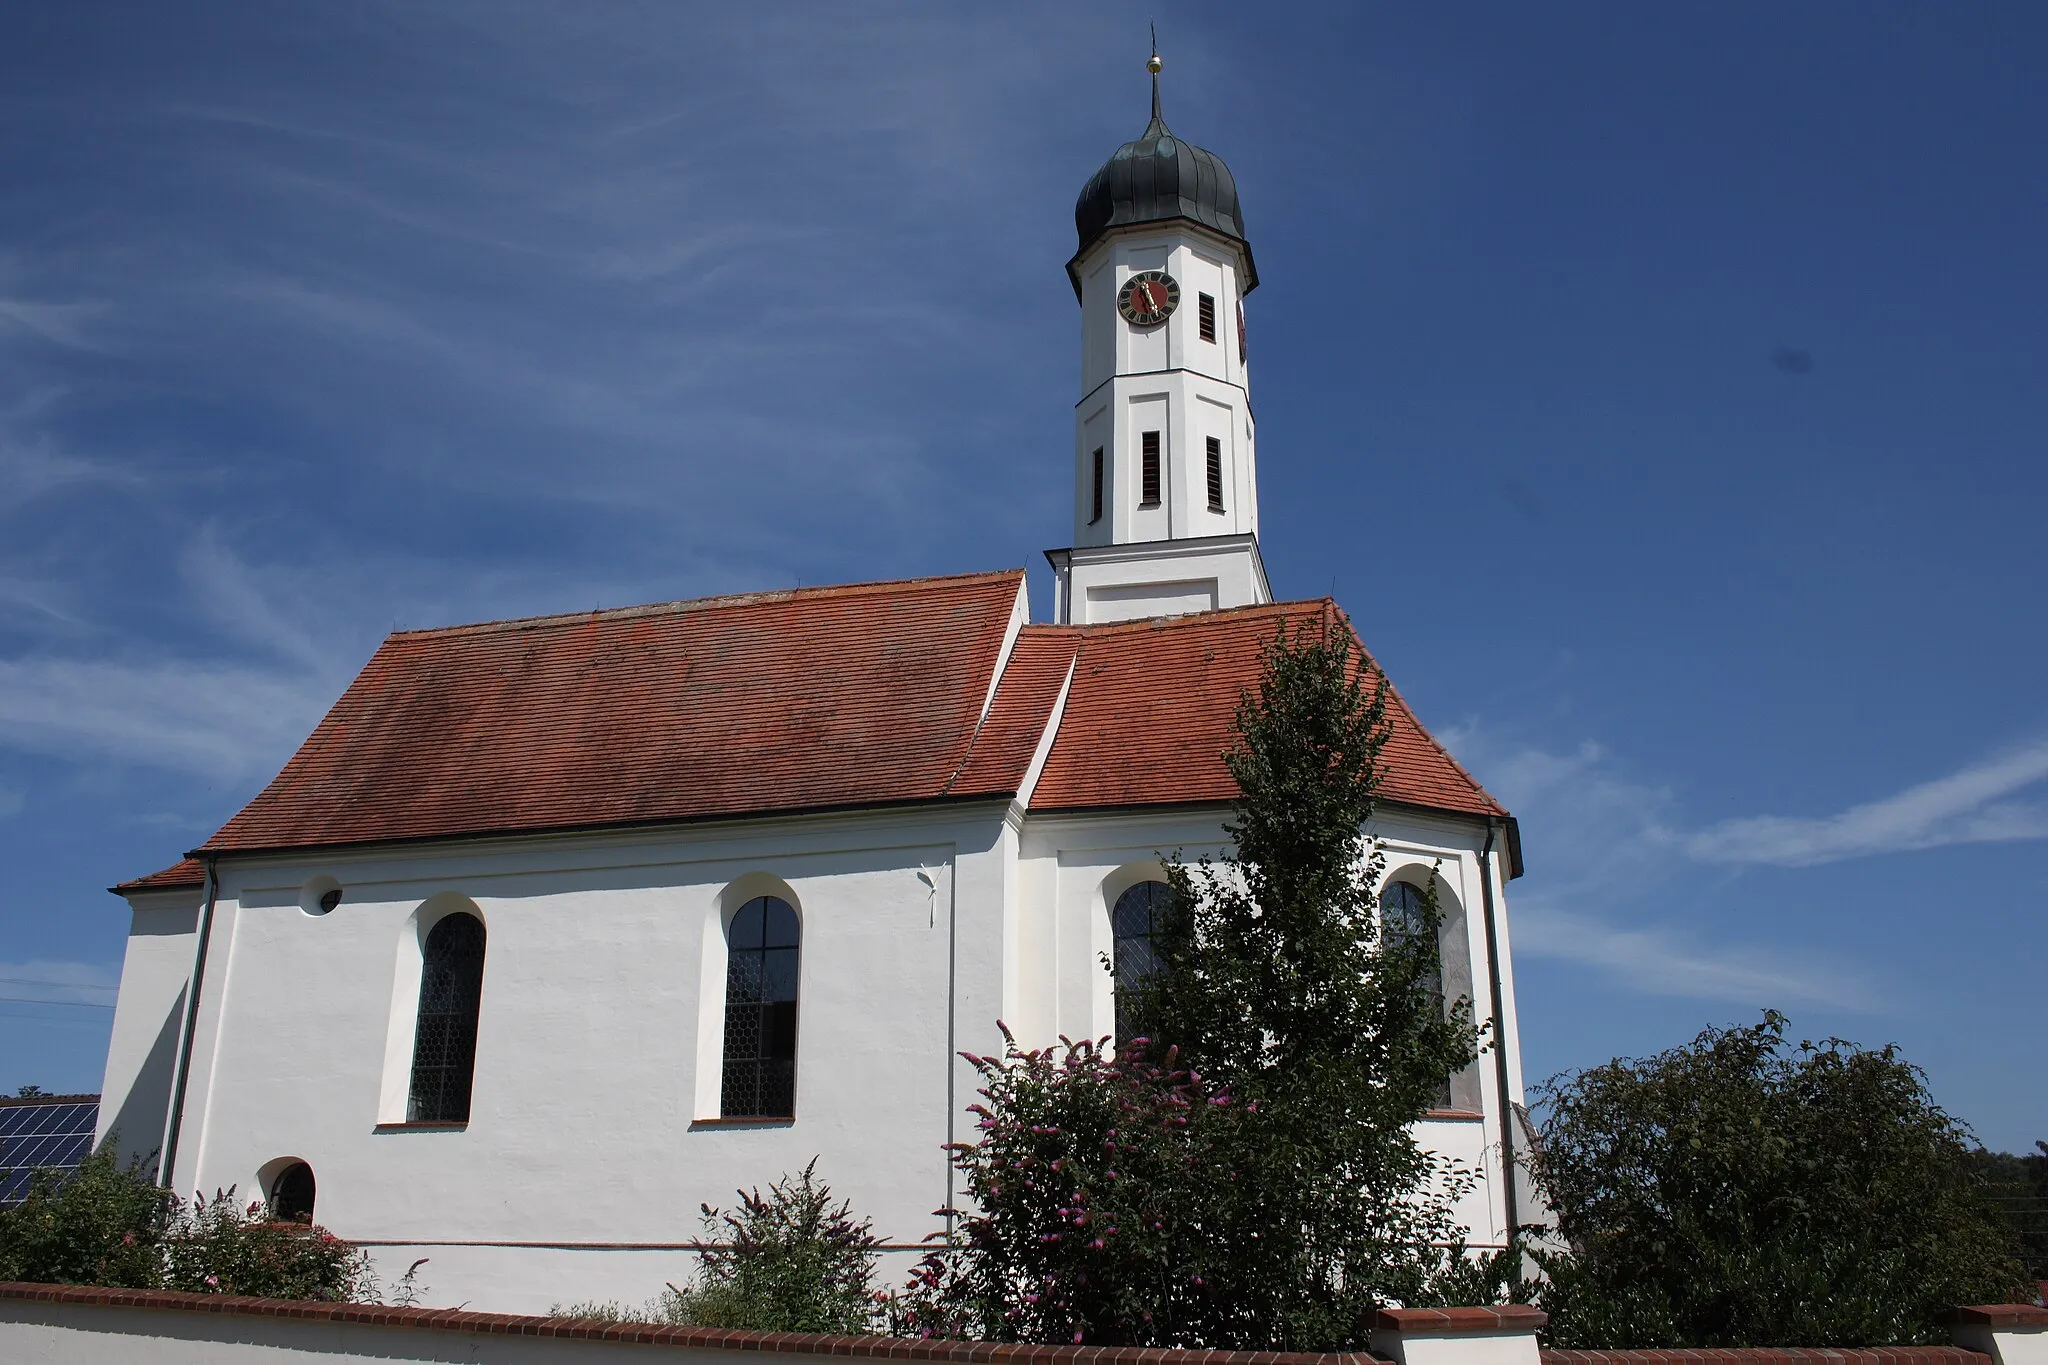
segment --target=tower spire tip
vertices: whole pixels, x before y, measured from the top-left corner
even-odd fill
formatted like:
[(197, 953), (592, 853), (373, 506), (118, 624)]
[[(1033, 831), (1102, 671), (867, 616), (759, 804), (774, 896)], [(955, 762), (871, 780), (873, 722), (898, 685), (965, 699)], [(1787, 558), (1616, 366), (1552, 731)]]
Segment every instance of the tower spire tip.
[(1157, 51), (1156, 24), (1149, 25), (1151, 36), (1151, 53), (1145, 66), (1151, 75), (1152, 87), (1152, 105), (1151, 114), (1154, 121), (1162, 120), (1159, 84), (1159, 76), (1163, 63)]

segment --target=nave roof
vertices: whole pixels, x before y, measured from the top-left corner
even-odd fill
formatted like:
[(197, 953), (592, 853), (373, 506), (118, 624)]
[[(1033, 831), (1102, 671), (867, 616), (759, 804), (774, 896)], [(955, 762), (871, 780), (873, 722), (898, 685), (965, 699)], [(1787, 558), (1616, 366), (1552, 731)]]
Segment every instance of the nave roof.
[[(1015, 571), (764, 593), (391, 634), (278, 776), (195, 853), (205, 855), (671, 823), (1017, 795), (1066, 688), (1057, 731), (1027, 801), (1034, 813), (1230, 801), (1236, 789), (1222, 760), (1241, 693), (1257, 685), (1260, 651), (1282, 624), (1342, 614), (1330, 599), (1096, 626), (1023, 626), (1004, 655), (1025, 574)], [(1406, 805), (1483, 818), (1507, 814), (1392, 695), (1382, 797)], [(193, 858), (115, 889), (124, 893), (200, 884), (204, 864)]]

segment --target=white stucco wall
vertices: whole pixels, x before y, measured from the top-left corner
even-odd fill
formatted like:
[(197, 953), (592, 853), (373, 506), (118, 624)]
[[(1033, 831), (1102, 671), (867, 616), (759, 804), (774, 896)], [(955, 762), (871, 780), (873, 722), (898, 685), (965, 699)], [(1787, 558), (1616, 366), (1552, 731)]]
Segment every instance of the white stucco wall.
[[(173, 1182), (182, 1193), (232, 1186), (255, 1198), (261, 1173), (292, 1157), (314, 1167), (319, 1222), (370, 1247), (389, 1278), (423, 1255), (427, 1303), (520, 1313), (580, 1299), (640, 1301), (690, 1274), (700, 1209), (820, 1158), (820, 1172), (892, 1246), (882, 1283), (898, 1284), (953, 1188), (942, 1144), (969, 1131), (962, 1115), (975, 1083), (957, 1051), (999, 1052), (998, 1017), (1029, 1045), (1112, 1033), (1110, 904), (1174, 851), (1189, 859), (1221, 852), (1223, 807), (1029, 818), (1003, 801), (619, 834), (443, 843), (349, 854), (224, 861)], [(803, 919), (796, 1114), (792, 1122), (718, 1120), (725, 914), (763, 889), (787, 895)], [(464, 1127), (424, 1129), (403, 1124), (423, 915), (472, 907), (488, 933), (471, 1117)], [(137, 905), (103, 1113), (161, 1112), (179, 1001), (192, 958), (195, 895), (180, 904)], [(1392, 815), (1375, 825), (1393, 871), (1437, 868), (1443, 883), (1452, 994), (1471, 990), (1479, 1016), (1487, 1014), (1477, 823)], [(1469, 1113), (1425, 1121), (1422, 1139), (1479, 1176), (1459, 1210), (1479, 1246), (1500, 1241), (1497, 1092), (1486, 1061), (1454, 1089)], [(344, 889), (334, 912), (308, 913), (327, 885)]]
[(114, 1136), (116, 1154), (123, 1163), (138, 1159), (153, 1162), (164, 1134), (174, 1066), (186, 1002), (185, 988), (191, 973), (201, 892), (195, 888), (138, 894), (130, 898), (131, 918), (102, 1088), (96, 1144)]

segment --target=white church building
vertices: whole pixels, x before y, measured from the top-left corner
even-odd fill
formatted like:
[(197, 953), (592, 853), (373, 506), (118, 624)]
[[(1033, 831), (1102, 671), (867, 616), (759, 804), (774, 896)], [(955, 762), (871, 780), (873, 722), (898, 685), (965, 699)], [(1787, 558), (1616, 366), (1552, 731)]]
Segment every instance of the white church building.
[[(1174, 138), (1159, 115), (1155, 63), (1152, 122), (1090, 179), (1075, 209), (1082, 354), (1071, 547), (1053, 551), (1055, 620), (1031, 622), (1023, 569), (750, 594), (391, 634), (274, 781), (183, 862), (115, 888), (132, 910), (99, 1127), (184, 1195), (233, 1185), (370, 1248), (388, 1277), (423, 1256), (429, 1303), (523, 1312), (584, 1298), (637, 1302), (690, 1274), (700, 1209), (820, 1159), (819, 1171), (907, 1259), (957, 1192), (943, 1144), (970, 1136), (975, 1074), (958, 1054), (1001, 1052), (1000, 1019), (1028, 1046), (1115, 1034), (1112, 961), (1142, 962), (1165, 857), (1223, 851), (1233, 712), (1282, 620), (1343, 618), (1332, 600), (1274, 602), (1260, 558), (1255, 439), (1242, 319), (1257, 278), (1232, 176), (1217, 156)], [(1515, 823), (1393, 695), (1376, 837), (1395, 885), (1439, 880), (1446, 997), (1465, 997), (1501, 1044), (1449, 1083), (1420, 1138), (1476, 1175), (1459, 1209), (1475, 1246), (1495, 1246), (1530, 1205), (1516, 1178), (1522, 1086), (1504, 890), (1521, 862)]]

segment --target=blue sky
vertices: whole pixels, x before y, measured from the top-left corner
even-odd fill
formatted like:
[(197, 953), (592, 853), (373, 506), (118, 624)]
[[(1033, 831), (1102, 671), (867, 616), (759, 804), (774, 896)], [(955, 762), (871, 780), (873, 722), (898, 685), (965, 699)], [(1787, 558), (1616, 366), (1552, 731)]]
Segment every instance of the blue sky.
[(623, 5), (408, 2), (400, 5), (15, 5), (0, 11), (0, 853), (0, 1086), (96, 1089), (126, 913), (102, 888), (194, 846), (271, 775), (388, 629), (765, 587), (1028, 565), (1045, 612), (1044, 548), (1066, 543), (1079, 327), (1066, 277), (1073, 197), (1097, 163), (1145, 122), (1144, 23), (1160, 20), (1167, 120), (1237, 174), (1264, 284), (1249, 302), (1267, 564), (1283, 596), (1338, 595), (1421, 715), (1522, 818), (1530, 874), (1509, 889), (1529, 1074), (1661, 1048), (1775, 1005), (1800, 1035), (1899, 1043), (1991, 1146), (2048, 1138), (2040, 1049), (2048, 869), (2048, 641), (2044, 641), (2048, 273), (2045, 269), (2048, 12), (2035, 5)]

